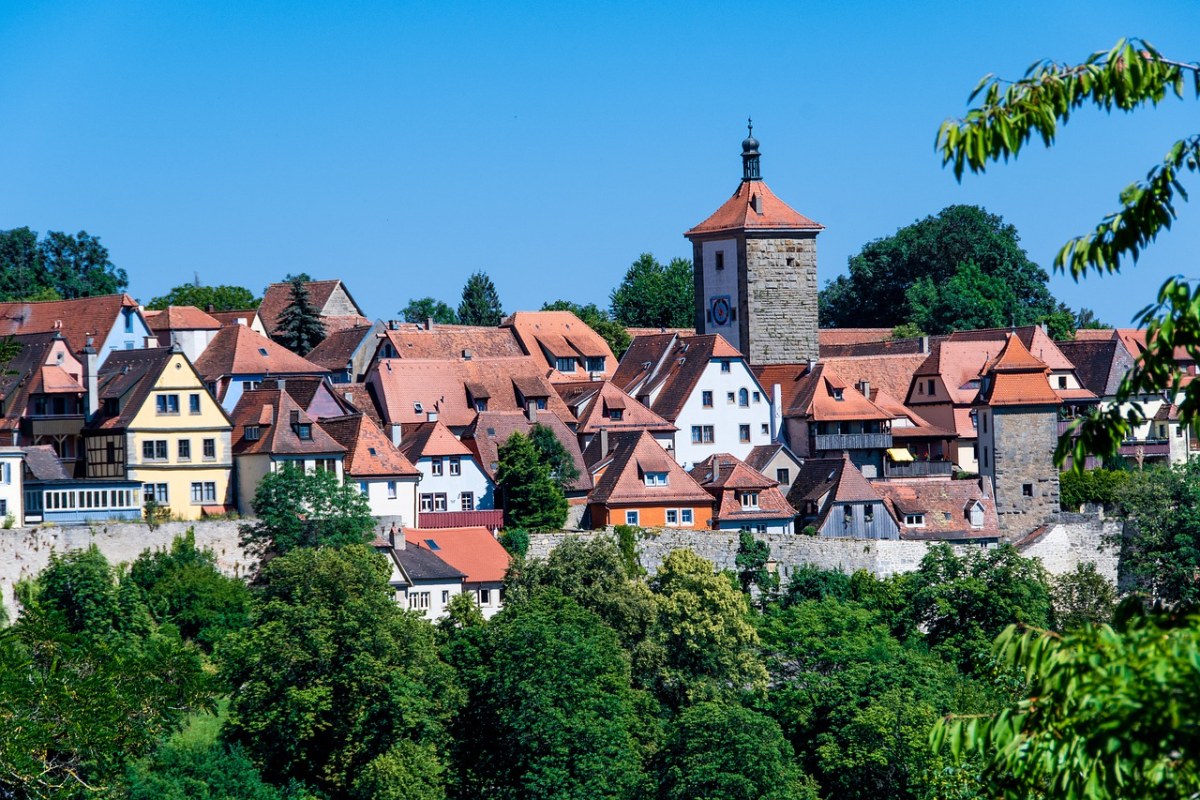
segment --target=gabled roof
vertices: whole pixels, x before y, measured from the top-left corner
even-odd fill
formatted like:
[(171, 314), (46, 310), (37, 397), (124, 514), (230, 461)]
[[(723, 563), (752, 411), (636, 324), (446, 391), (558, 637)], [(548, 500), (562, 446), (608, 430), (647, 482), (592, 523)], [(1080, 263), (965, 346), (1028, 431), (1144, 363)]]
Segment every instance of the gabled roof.
[[(874, 488), (883, 496), (886, 506), (899, 526), (901, 538), (927, 540), (994, 538), (999, 536), (999, 524), (994, 500), (989, 493), (987, 479), (969, 480), (889, 481), (874, 483)], [(968, 512), (977, 502), (984, 510), (983, 527), (971, 528)], [(906, 514), (924, 514), (924, 528), (906, 527), (903, 523)]]
[[(141, 409), (175, 352), (171, 347), (113, 351), (98, 372), (99, 409), (96, 415), (86, 427), (90, 430), (126, 428), (131, 423)], [(119, 413), (113, 416), (104, 416), (105, 400), (119, 400)]]
[[(304, 285), (308, 292), (310, 302), (321, 312), (327, 333), (347, 327), (351, 327), (364, 321), (369, 324), (358, 305), (340, 280), (305, 281)], [(266, 289), (258, 309), (261, 320), (269, 335), (276, 335), (278, 324), (278, 317), (291, 303), (291, 282), (271, 283)], [(332, 295), (339, 288), (343, 291), (357, 313), (353, 315), (325, 315), (324, 310)]]
[(383, 430), (384, 423), (380, 415), (377, 404), (372, 393), (372, 388), (369, 384), (357, 383), (345, 383), (332, 385), (332, 390), (341, 397), (343, 401), (352, 406), (353, 410), (366, 415), (379, 427)]
[(374, 325), (352, 327), (327, 333), (326, 337), (304, 357), (308, 360), (329, 371), (339, 371), (344, 369), (368, 337), (373, 335)]
[[(589, 499), (589, 503), (615, 505), (657, 505), (673, 503), (711, 504), (712, 498), (658, 443), (648, 431), (621, 433), (610, 437), (611, 462), (597, 481)], [(645, 486), (645, 472), (667, 472), (667, 486)]]
[(258, 314), (258, 309), (244, 309), (240, 310), (216, 311), (207, 311), (206, 313), (221, 323), (222, 326), (241, 324), (248, 326), (252, 326), (255, 318)]
[[(83, 366), (71, 352), (68, 344), (59, 331), (55, 332), (17, 335), (12, 338), (21, 346), (15, 357), (0, 370), (0, 409), (3, 409), (4, 419), (0, 421), (0, 429), (15, 430), (28, 405), (30, 394), (46, 392), (48, 379), (52, 391), (81, 393), (85, 390), (78, 384), (83, 378)], [(63, 354), (62, 366), (57, 366), (56, 345)]]
[(471, 456), (471, 451), (451, 433), (448, 427), (439, 420), (402, 427), (403, 434), (399, 450), (413, 463), (423, 457), (450, 456)]
[(819, 328), (818, 333), (818, 341), (820, 346), (835, 345), (850, 345), (888, 341), (893, 338), (893, 329), (884, 327), (880, 328), (863, 328)]
[(634, 339), (621, 361), (612, 381), (625, 392), (638, 397), (648, 395), (653, 397), (650, 408), (665, 420), (673, 421), (677, 418), (688, 398), (692, 395), (709, 363), (715, 359), (744, 361), (743, 355), (718, 334), (696, 334), (690, 335), (657, 334)]
[[(570, 311), (535, 311), (531, 312), (516, 312), (501, 323), (501, 327), (511, 328), (525, 353), (538, 358), (548, 371), (554, 371), (554, 380), (588, 380), (591, 373), (585, 369), (587, 358), (605, 358), (605, 368), (600, 373), (605, 377), (611, 376), (616, 366), (616, 359), (606, 340)], [(568, 358), (583, 361), (573, 373), (558, 372), (556, 366), (557, 358)]]
[[(893, 422), (891, 432), (894, 439), (944, 438), (949, 439), (957, 438), (958, 434), (954, 431), (944, 429), (933, 424), (906, 406), (897, 398), (881, 390), (871, 389), (871, 399), (874, 404), (889, 414)], [(897, 424), (898, 420), (908, 420), (909, 425)]]
[(781, 409), (785, 410), (792, 407), (795, 403), (797, 394), (807, 385), (802, 382), (803, 377), (809, 373), (810, 366), (807, 362), (797, 364), (757, 365), (750, 367), (757, 379), (773, 402), (773, 386), (780, 385), (780, 393)]
[[(484, 472), (494, 481), (499, 458), (498, 449), (515, 433), (529, 435), (534, 424), (526, 415), (516, 412), (494, 412), (488, 411), (479, 413), (474, 421), (463, 434), (462, 443), (472, 450)], [(578, 439), (559, 418), (552, 414), (540, 414), (536, 423), (551, 429), (579, 471), (579, 476), (568, 488), (574, 491), (590, 491), (593, 487), (593, 482), (583, 458)]]
[(405, 576), (414, 583), (421, 581), (462, 581), (466, 574), (442, 560), (436, 553), (424, 547), (408, 546), (403, 545), (395, 548), (388, 546), (387, 551), (396, 562)]
[(418, 547), (430, 550), (449, 565), (464, 573), (466, 583), (496, 583), (504, 580), (511, 559), (508, 553), (487, 528), (481, 527), (429, 529), (405, 528), (403, 532), (408, 547)]
[(742, 181), (731, 198), (709, 217), (685, 233), (686, 238), (730, 231), (810, 231), (814, 233), (824, 229), (822, 225), (800, 214), (777, 197), (769, 188), (763, 180)]
[[(626, 430), (648, 430), (656, 432), (670, 432), (678, 430), (675, 426), (636, 400), (610, 381), (581, 384), (591, 390), (586, 392), (574, 392), (569, 388), (578, 384), (556, 384), (555, 388), (564, 399), (574, 395), (587, 394), (575, 409), (578, 422), (576, 433), (582, 435), (597, 433), (602, 427), (614, 432)], [(611, 412), (620, 410), (621, 419), (612, 420)]]
[(833, 370), (846, 381), (856, 386), (866, 380), (872, 389), (879, 389), (896, 398), (903, 398), (907, 396), (914, 374), (928, 356), (920, 353), (828, 358), (822, 358), (821, 362)]
[[(838, 503), (858, 503), (883, 502), (874, 485), (867, 481), (844, 452), (841, 458), (806, 459), (799, 472), (787, 497), (788, 502), (809, 522), (819, 529), (824, 523), (831, 509)], [(815, 504), (816, 514), (810, 510)]]
[(795, 465), (799, 465), (803, 462), (793, 454), (785, 444), (776, 442), (771, 444), (754, 446), (746, 457), (745, 462), (754, 469), (760, 472), (767, 467), (781, 450)]
[(978, 401), (993, 406), (1038, 405), (1058, 405), (1061, 399), (1050, 386), (1047, 377), (1050, 371), (1048, 366), (1033, 356), (1017, 336), (1010, 334), (1002, 350), (982, 368), (981, 375), (983, 382)]
[(86, 346), (88, 337), (94, 337), (98, 349), (115, 325), (124, 308), (130, 309), (132, 313), (140, 314), (137, 302), (126, 293), (66, 300), (34, 302), (0, 302), (0, 336), (60, 331), (73, 351), (78, 353)]
[[(284, 389), (257, 389), (244, 392), (231, 415), (234, 425), (232, 436), (232, 449), (235, 455), (267, 454), (272, 455), (338, 455), (346, 453), (346, 448), (322, 429)], [(300, 439), (297, 425), (310, 425), (310, 439)], [(259, 439), (246, 438), (246, 427), (258, 427)]]
[(216, 330), (222, 327), (222, 323), (211, 315), (193, 306), (168, 306), (167, 308), (153, 312), (147, 311), (145, 316), (150, 329), (156, 331), (199, 330)]
[(25, 452), (24, 467), (31, 479), (41, 481), (69, 480), (71, 478), (51, 445), (38, 445), (21, 448)]
[[(330, 384), (324, 376), (302, 376), (265, 377), (260, 383), (258, 389), (285, 389), (301, 408), (317, 419), (341, 416), (358, 412), (338, 389), (349, 384)], [(324, 405), (323, 409), (313, 408)]]
[(393, 445), (390, 439), (366, 416), (360, 414), (320, 419), (319, 424), (322, 429), (345, 448), (344, 473), (351, 478), (384, 477), (408, 477), (420, 475), (420, 471)]
[(482, 359), (520, 357), (526, 355), (517, 339), (515, 331), (512, 327), (495, 327), (436, 324), (427, 329), (424, 324), (401, 323), (393, 327), (389, 324), (389, 328), (384, 332), (395, 353), (395, 357), (402, 359), (430, 359), (439, 360), (464, 358), (464, 352), (469, 351), (472, 358)]
[(1059, 342), (1059, 347), (1075, 366), (1076, 373), (1082, 385), (1100, 397), (1113, 397), (1124, 376), (1135, 364), (1136, 356), (1129, 351), (1121, 338), (1114, 335), (1104, 339), (1077, 338), (1073, 341)]
[(885, 420), (892, 416), (877, 406), (825, 364), (819, 362), (797, 384), (793, 405), (785, 411), (784, 417), (802, 417), (814, 421)]
[(324, 375), (328, 370), (288, 350), (281, 345), (257, 333), (247, 326), (231, 325), (223, 328), (219, 331), (195, 363), (197, 371), (208, 382), (224, 377), (244, 375)]
[[(690, 472), (691, 476), (715, 498), (717, 507), (715, 522), (736, 520), (745, 521), (790, 518), (795, 517), (795, 511), (780, 491), (778, 482), (768, 478), (731, 454), (722, 453), (709, 456), (694, 466)], [(743, 508), (741, 496), (745, 492), (757, 492), (757, 508)]]

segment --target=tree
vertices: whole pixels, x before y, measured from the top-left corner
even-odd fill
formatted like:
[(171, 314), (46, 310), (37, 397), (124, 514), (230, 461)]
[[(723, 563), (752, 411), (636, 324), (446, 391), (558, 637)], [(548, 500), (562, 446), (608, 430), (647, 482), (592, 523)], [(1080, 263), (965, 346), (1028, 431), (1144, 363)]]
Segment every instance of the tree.
[(243, 287), (231, 285), (203, 286), (198, 283), (188, 283), (173, 288), (165, 295), (154, 298), (145, 305), (149, 309), (165, 309), (169, 306), (193, 306), (205, 311), (211, 305), (215, 311), (225, 311), (257, 308), (261, 301), (251, 291)]
[(791, 745), (783, 736), (778, 724), (768, 717), (741, 707), (708, 702), (699, 704), (684, 711), (677, 719), (661, 755), (659, 798), (663, 800), (691, 800), (695, 798), (721, 798), (725, 800), (817, 800), (816, 787), (796, 766)]
[(1073, 630), (1087, 624), (1104, 624), (1111, 621), (1116, 602), (1116, 593), (1112, 584), (1098, 572), (1094, 562), (1079, 564), (1075, 570), (1055, 577), (1052, 581), (1051, 591), (1054, 616), (1058, 630)]
[(134, 765), (126, 778), (128, 800), (284, 800), (285, 794), (265, 781), (249, 758), (238, 748), (215, 743), (168, 742), (160, 747), (152, 756)]
[(608, 311), (601, 309), (591, 302), (584, 306), (565, 300), (543, 303), (542, 311), (570, 311), (605, 340), (617, 359), (621, 358), (629, 346), (631, 339), (625, 326), (613, 320)]
[(324, 471), (308, 473), (301, 469), (288, 467), (266, 475), (259, 483), (253, 503), (257, 521), (241, 525), (242, 545), (261, 555), (281, 555), (301, 547), (336, 546), (367, 542), (374, 528), (374, 521), (367, 500), (354, 488), (339, 482), (335, 474)]
[(695, 310), (693, 268), (690, 261), (680, 258), (672, 259), (665, 267), (649, 253), (643, 253), (628, 269), (620, 285), (613, 290), (610, 296), (612, 316), (618, 322), (628, 327), (660, 327), (695, 328)]
[(1200, 601), (1200, 490), (1200, 463), (1190, 462), (1184, 465), (1129, 473), (1123, 487), (1118, 490), (1118, 497), (1127, 516), (1129, 532), (1119, 537), (1121, 572), (1135, 587), (1153, 598), (1170, 603), (1195, 603)]
[[(263, 568), (249, 627), (228, 636), (220, 649), (223, 676), (232, 688), (229, 720), (223, 734), (228, 741), (241, 746), (267, 776), (280, 780), (290, 776), (334, 796), (347, 796), (371, 763), (405, 741), (428, 745), (439, 752), (448, 745), (447, 724), (462, 698), (449, 669), (438, 657), (432, 625), (398, 608), (391, 588), (387, 560), (363, 544), (342, 547), (300, 548), (269, 562)], [(372, 770), (387, 771), (398, 766), (379, 763)], [(427, 776), (431, 770), (426, 764), (418, 769)]]
[(443, 783), (443, 774), (445, 769), (435, 748), (428, 744), (422, 744), (409, 740), (402, 740), (380, 755), (370, 761), (354, 781), (351, 796), (357, 800), (444, 800), (446, 795)]
[(274, 337), (278, 342), (299, 355), (305, 355), (326, 337), (326, 329), (320, 317), (320, 311), (312, 304), (304, 282), (297, 278), (290, 281), (290, 301), (278, 317)]
[[(1084, 105), (1130, 112), (1147, 105), (1158, 105), (1169, 92), (1180, 98), (1189, 93), (1200, 98), (1200, 66), (1166, 58), (1148, 42), (1136, 38), (1119, 40), (1110, 50), (1095, 52), (1076, 65), (1043, 60), (1032, 65), (1021, 79), (1012, 82), (988, 74), (978, 84), (967, 102), (981, 101), (962, 118), (945, 120), (939, 129), (936, 147), (959, 181), (965, 171), (983, 172), (990, 163), (1015, 158), (1036, 134), (1047, 148), (1054, 143), (1057, 127)], [(1055, 459), (1060, 464), (1070, 457), (1075, 471), (1083, 471), (1086, 454), (1115, 457), (1121, 443), (1146, 416), (1136, 398), (1169, 390), (1183, 398), (1178, 404), (1181, 424), (1194, 425), (1200, 417), (1200, 385), (1183, 385), (1173, 357), (1177, 347), (1194, 352), (1200, 345), (1200, 287), (1179, 277), (1168, 279), (1159, 290), (1156, 302), (1139, 314), (1137, 324), (1147, 328), (1147, 348), (1121, 383), (1112, 404), (1092, 410), (1061, 437)], [(1078, 279), (1089, 273), (1119, 272), (1123, 264), (1136, 259), (1176, 219), (1175, 197), (1187, 198), (1180, 179), (1184, 173), (1200, 171), (1200, 135), (1193, 134), (1172, 144), (1163, 161), (1150, 169), (1143, 181), (1132, 183), (1119, 193), (1119, 209), (1101, 220), (1092, 231), (1067, 241), (1055, 258), (1054, 268)]]
[(5, 300), (28, 299), (49, 288), (48, 277), (42, 268), (36, 233), (27, 227), (23, 227), (0, 232), (0, 299)]
[(993, 793), (1009, 798), (1045, 797), (1098, 800), (1142, 800), (1195, 797), (1200, 790), (1200, 731), (1193, 723), (1200, 711), (1200, 695), (1195, 690), (1196, 663), (1200, 663), (1200, 617), (1191, 614), (1146, 616), (1130, 611), (1112, 625), (1086, 626), (1060, 635), (1010, 626), (995, 640), (996, 659), (1028, 680), (1021, 699), (993, 715), (952, 718), (939, 723), (930, 738), (935, 749), (948, 748), (953, 756), (976, 755), (988, 761), (982, 777)]
[(768, 568), (770, 557), (770, 546), (767, 542), (756, 540), (751, 532), (742, 530), (739, 534), (739, 545), (735, 558), (735, 564), (738, 569), (738, 578), (744, 593), (749, 597), (752, 586), (757, 588), (762, 602), (766, 602), (777, 590), (779, 582), (777, 574)]
[(65, 299), (112, 294), (124, 291), (128, 285), (128, 279), (125, 271), (114, 266), (109, 260), (108, 250), (100, 243), (99, 237), (93, 237), (83, 230), (73, 235), (52, 231), (47, 233), (40, 246), (43, 268), (49, 273), (51, 286)]
[(496, 287), (486, 273), (480, 271), (472, 274), (464, 286), (460, 303), (457, 312), (458, 320), (461, 324), (478, 326), (495, 327), (499, 325), (504, 315)]
[(455, 310), (447, 304), (432, 297), (424, 297), (411, 300), (400, 312), (405, 321), (411, 323), (424, 323), (431, 319), (438, 324), (455, 324), (459, 321)]
[(551, 427), (535, 423), (530, 430), (529, 437), (541, 463), (546, 466), (555, 482), (564, 493), (580, 478), (580, 471), (573, 458), (559, 439)]
[(517, 431), (499, 448), (496, 481), (503, 500), (506, 526), (521, 528), (530, 531), (561, 529), (565, 523), (568, 510), (568, 504), (562, 490), (551, 475), (550, 468), (542, 462), (530, 438)]
[(821, 325), (830, 327), (895, 326), (912, 323), (929, 334), (939, 334), (963, 327), (990, 327), (1035, 324), (1054, 311), (1057, 306), (1047, 287), (1048, 274), (1026, 256), (1015, 227), (978, 206), (953, 205), (864, 246), (849, 262), (849, 274), (826, 283), (819, 296)]
[(690, 703), (724, 698), (746, 691), (762, 691), (766, 685), (766, 672), (757, 655), (758, 636), (750, 621), (750, 611), (747, 599), (728, 578), (715, 573), (712, 564), (689, 550), (675, 550), (667, 556), (651, 584), (655, 605), (655, 636), (663, 652), (663, 662), (657, 680), (657, 692), (664, 703), (676, 709)]
[(175, 624), (183, 637), (196, 642), (209, 651), (223, 636), (246, 625), (250, 596), (244, 581), (222, 575), (216, 567), (216, 558), (212, 550), (196, 548), (193, 528), (189, 528), (186, 534), (175, 539), (168, 551), (145, 551), (131, 564), (127, 579), (140, 588), (148, 608), (157, 622)]

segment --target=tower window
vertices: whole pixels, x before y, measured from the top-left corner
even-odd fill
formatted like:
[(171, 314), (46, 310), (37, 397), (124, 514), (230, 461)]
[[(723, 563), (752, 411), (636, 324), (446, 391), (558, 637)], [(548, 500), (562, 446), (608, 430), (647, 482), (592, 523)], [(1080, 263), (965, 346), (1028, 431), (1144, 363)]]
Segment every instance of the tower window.
[(724, 257), (724, 251), (717, 251), (715, 254), (715, 270), (722, 270), (725, 268)]
[(1022, 484), (1022, 495), (1025, 497), (1033, 497), (1033, 484), (1029, 483)]

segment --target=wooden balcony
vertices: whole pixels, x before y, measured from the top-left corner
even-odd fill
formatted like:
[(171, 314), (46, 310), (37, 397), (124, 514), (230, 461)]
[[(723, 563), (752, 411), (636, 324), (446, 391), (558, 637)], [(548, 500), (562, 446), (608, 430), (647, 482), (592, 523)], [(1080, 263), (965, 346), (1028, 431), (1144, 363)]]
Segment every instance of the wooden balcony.
[(817, 451), (854, 450), (865, 449), (884, 449), (892, 447), (893, 441), (892, 433), (883, 433), (831, 434), (817, 434), (814, 438), (814, 446)]
[(893, 478), (947, 477), (952, 475), (954, 465), (948, 461), (915, 461), (907, 463), (893, 463), (888, 459), (884, 459), (884, 478)]

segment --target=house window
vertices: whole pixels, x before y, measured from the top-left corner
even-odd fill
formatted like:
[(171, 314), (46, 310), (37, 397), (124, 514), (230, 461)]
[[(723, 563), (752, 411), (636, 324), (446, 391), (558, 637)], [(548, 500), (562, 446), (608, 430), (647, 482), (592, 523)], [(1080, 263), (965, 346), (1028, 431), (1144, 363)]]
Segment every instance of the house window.
[(105, 459), (106, 463), (116, 463), (116, 443), (110, 440), (106, 442), (105, 449)]
[(782, 485), (786, 486), (790, 485), (790, 470), (787, 468), (778, 468), (776, 471), (776, 480)]
[(752, 395), (753, 402), (757, 404), (761, 402), (761, 393), (755, 390)]
[(1067, 389), (1067, 377), (1063, 376), (1058, 376), (1058, 389)]
[(421, 511), (445, 511), (447, 507), (447, 497), (445, 493), (423, 493), (419, 497)]
[(215, 459), (215, 439), (208, 438), (202, 440), (202, 446), (203, 458), (207, 460)]
[(666, 512), (666, 524), (669, 526), (674, 526), (678, 524), (678, 509), (668, 509)]
[(156, 396), (156, 407), (157, 413), (161, 415), (168, 414), (179, 414), (179, 396), (176, 394), (161, 394)]
[(924, 384), (918, 381), (917, 386), (917, 395), (924, 395)]
[(853, 525), (854, 515), (853, 506), (848, 504), (843, 506), (843, 527), (848, 528)]
[(134, 329), (133, 326), (133, 313), (132, 309), (123, 309), (124, 321), (124, 329), (126, 333), (132, 333)]
[(720, 371), (727, 374), (731, 372), (731, 362), (727, 361), (720, 361), (721, 366)]
[(443, 605), (448, 604), (450, 599), (451, 594), (449, 590), (443, 590), (441, 594), (441, 601)]
[(738, 405), (741, 407), (749, 407), (749, 393), (747, 389), (743, 388), (738, 391)]
[(458, 456), (451, 456), (449, 459), (449, 474), (452, 476), (456, 476), (461, 475), (461, 458)]
[(474, 407), (477, 412), (487, 412), (488, 403), (487, 399), (476, 399), (474, 402)]
[(190, 487), (191, 491), (191, 503), (198, 504), (207, 502), (212, 503), (216, 501), (216, 486), (215, 482), (193, 482)]
[(1025, 497), (1033, 497), (1033, 484), (1029, 483), (1022, 484), (1022, 495)]
[(387, 481), (387, 499), (397, 499), (397, 483), (394, 481)]
[(167, 504), (169, 495), (167, 483), (147, 483), (143, 485), (143, 496), (144, 502), (155, 502), (159, 504)]
[(181, 460), (191, 460), (190, 440), (186, 439), (180, 439), (178, 442), (178, 459)]
[(559, 372), (568, 373), (574, 373), (576, 366), (576, 359), (572, 358), (556, 358), (556, 368)]
[(119, 414), (119, 400), (115, 398), (105, 398), (103, 405), (103, 414), (106, 416), (114, 416)]
[(668, 482), (667, 478), (668, 472), (646, 472), (644, 478), (645, 486), (666, 486)]
[(702, 391), (702, 406), (706, 408), (713, 408), (713, 395), (712, 391)]
[(724, 251), (715, 251), (715, 270), (722, 270), (725, 268), (724, 257)]
[(981, 427), (980, 429), (981, 433), (986, 434), (988, 431), (988, 416), (985, 412), (984, 414), (979, 415), (979, 420)]
[[(742, 509), (755, 509), (759, 508), (759, 493), (756, 491), (752, 492), (740, 492), (740, 498)], [(845, 508), (849, 509), (849, 505)]]
[(303, 441), (312, 441), (312, 425), (309, 423), (299, 423), (296, 427), (296, 433), (298, 438)]
[(935, 394), (935, 380), (931, 378), (927, 380), (927, 394), (931, 396)]
[(864, 523), (872, 523), (874, 519), (875, 508), (874, 504), (869, 504), (864, 505)]
[(260, 439), (261, 432), (260, 427), (256, 425), (246, 426), (244, 430), (244, 438), (248, 441), (256, 441)]
[(835, 401), (844, 401), (844, 390), (840, 388), (831, 388), (832, 396)]
[(906, 514), (904, 518), (906, 527), (925, 527), (925, 518), (924, 514)]
[(369, 497), (369, 484), (364, 481), (359, 483), (359, 488), (360, 494), (364, 497)]
[(731, 405), (735, 403), (735, 392), (727, 392), (727, 404), (731, 404)]
[(408, 598), (410, 610), (427, 610), (430, 605), (431, 592), (415, 592), (409, 594)]
[(148, 461), (164, 461), (168, 459), (168, 444), (166, 440), (148, 440), (143, 442), (143, 460)]
[(602, 356), (598, 357), (588, 357), (586, 361), (586, 367), (588, 372), (603, 372), (605, 369), (606, 357)]
[(200, 394), (194, 393), (189, 395), (189, 413), (194, 415), (202, 413), (201, 412)]
[(489, 606), (491, 603), (491, 589), (481, 588), (479, 591), (479, 604), (482, 606)]
[(243, 392), (253, 391), (259, 388), (260, 382), (255, 380), (243, 380), (242, 383)]
[(739, 442), (744, 443), (749, 443), (751, 439), (750, 426), (747, 424), (739, 425)]
[(432, 476), (443, 476), (443, 461), (442, 457), (435, 457), (430, 459), (430, 471)]
[(769, 425), (765, 423), (760, 425), (760, 431), (762, 435), (767, 436), (769, 435)]
[(690, 525), (693, 523), (693, 510), (689, 508), (680, 510), (680, 516), (681, 524)]
[(630, 511), (626, 511), (625, 516), (625, 524), (635, 526), (639, 525), (639, 511), (632, 510)]
[(692, 444), (710, 444), (714, 442), (714, 430), (713, 426), (708, 425), (704, 426), (692, 426)]
[(315, 459), (315, 472), (327, 472), (336, 474), (337, 470), (337, 459)]
[(608, 414), (608, 418), (612, 421), (621, 421), (623, 418), (623, 409), (609, 409)]
[(462, 492), (460, 495), (460, 509), (463, 511), (474, 511), (475, 507), (474, 496), (473, 492)]

